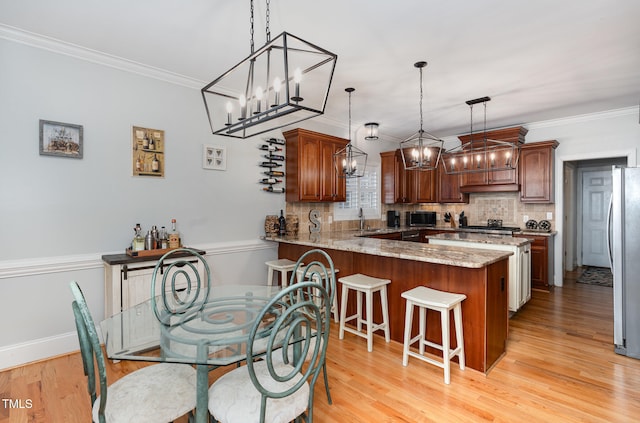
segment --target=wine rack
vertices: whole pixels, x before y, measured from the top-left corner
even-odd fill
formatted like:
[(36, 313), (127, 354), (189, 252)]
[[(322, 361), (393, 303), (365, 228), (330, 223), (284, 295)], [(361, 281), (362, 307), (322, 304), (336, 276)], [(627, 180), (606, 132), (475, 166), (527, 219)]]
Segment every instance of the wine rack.
[(285, 140), (276, 138), (266, 138), (262, 144), (257, 147), (263, 152), (259, 166), (263, 168), (262, 175), (259, 181), (260, 184), (265, 185), (261, 190), (272, 193), (285, 193), (284, 180), (285, 175), (284, 168), (286, 158), (284, 152)]

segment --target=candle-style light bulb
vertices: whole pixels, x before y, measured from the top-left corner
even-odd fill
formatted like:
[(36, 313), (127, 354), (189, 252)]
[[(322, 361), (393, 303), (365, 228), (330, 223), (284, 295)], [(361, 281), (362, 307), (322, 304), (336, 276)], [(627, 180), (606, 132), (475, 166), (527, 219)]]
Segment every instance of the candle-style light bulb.
[(482, 157), (479, 153), (476, 157), (477, 164), (477, 168), (481, 168), (482, 161)]
[(491, 166), (494, 166), (495, 164), (495, 153), (491, 153), (490, 156), (490, 162)]
[(507, 166), (511, 166), (511, 152), (507, 151), (505, 155), (505, 165)]
[(276, 106), (280, 103), (279, 96), (280, 92), (282, 83), (280, 78), (275, 76), (273, 84), (274, 96), (274, 103), (271, 107)]
[(452, 171), (455, 170), (455, 165), (456, 159), (452, 157), (450, 163), (450, 168)]
[(244, 94), (241, 94), (239, 98), (239, 102), (241, 110), (241, 115), (239, 119), (240, 120), (242, 120), (246, 118), (246, 98)]
[(294, 97), (290, 98), (294, 101), (299, 102), (303, 100), (303, 99), (300, 95), (300, 85), (302, 77), (302, 73), (300, 69), (301, 68), (296, 68), (294, 72), (295, 93)]
[(463, 156), (463, 168), (466, 169), (467, 169), (467, 164), (468, 160), (467, 156)]
[(226, 125), (229, 126), (232, 124), (232, 115), (233, 107), (231, 102), (229, 100), (226, 104), (227, 117), (227, 121)]
[(261, 106), (263, 94), (262, 88), (259, 85), (256, 89), (255, 93), (256, 103), (256, 110), (253, 114), (259, 114), (261, 111)]

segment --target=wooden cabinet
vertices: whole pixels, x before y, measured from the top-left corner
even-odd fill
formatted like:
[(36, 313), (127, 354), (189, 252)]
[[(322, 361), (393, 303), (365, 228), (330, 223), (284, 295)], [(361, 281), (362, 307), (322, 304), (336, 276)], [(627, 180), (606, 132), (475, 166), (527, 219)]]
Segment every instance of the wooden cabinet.
[(286, 164), (286, 201), (293, 202), (340, 202), (346, 200), (346, 180), (337, 176), (334, 164), (333, 154), (347, 145), (349, 140), (302, 129), (295, 129), (283, 133), (285, 138), (287, 155)]
[(554, 162), (555, 150), (559, 143), (554, 140), (522, 145), (519, 159), (520, 197), (520, 201), (524, 203), (554, 203)]
[(543, 236), (520, 234), (515, 236), (527, 238), (533, 240), (531, 247), (531, 288), (548, 291), (553, 279), (553, 238), (550, 236)]
[(384, 204), (415, 203), (430, 203), (437, 202), (437, 171), (429, 171), (405, 170), (400, 151), (396, 151), (384, 152), (380, 153), (381, 157), (382, 189), (382, 200)]
[[(463, 180), (461, 174), (447, 174), (443, 166), (438, 166), (437, 193), (437, 202), (442, 203), (469, 203), (469, 194), (460, 192), (460, 188)], [(448, 158), (447, 155), (443, 155), (444, 164)]]

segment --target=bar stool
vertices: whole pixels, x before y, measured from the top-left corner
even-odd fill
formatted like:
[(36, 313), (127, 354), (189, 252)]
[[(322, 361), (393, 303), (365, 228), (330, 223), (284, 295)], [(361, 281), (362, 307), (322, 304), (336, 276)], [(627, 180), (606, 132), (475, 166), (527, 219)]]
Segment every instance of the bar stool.
[[(342, 303), (340, 319), (340, 324), (339, 339), (344, 339), (344, 332), (346, 331), (367, 339), (367, 348), (370, 353), (373, 349), (373, 332), (380, 330), (384, 330), (385, 338), (386, 343), (390, 342), (389, 321), (388, 310), (387, 285), (392, 281), (388, 279), (380, 279), (361, 274), (355, 274), (337, 279), (342, 283), (342, 294), (341, 299)], [(373, 322), (373, 293), (380, 292), (383, 322), (377, 324)], [(357, 297), (357, 309), (356, 314), (346, 317), (348, 292), (350, 290), (355, 290)], [(366, 320), (363, 319), (362, 308), (362, 295), (365, 294), (366, 308)], [(353, 319), (357, 319), (357, 330), (350, 327), (346, 327), (345, 324)], [(366, 324), (367, 328), (366, 333), (361, 332), (362, 324)]]
[[(450, 384), (450, 359), (457, 355), (459, 359), (460, 370), (465, 370), (465, 362), (461, 302), (466, 299), (466, 295), (440, 291), (420, 286), (404, 292), (400, 295), (406, 299), (406, 308), (403, 353), (403, 366), (408, 366), (408, 356), (412, 356), (444, 369), (444, 384)], [(442, 336), (442, 345), (426, 340), (426, 314), (428, 309), (440, 312), (441, 316)], [(456, 349), (450, 349), (450, 328), (449, 313), (452, 309), (454, 313), (456, 340)], [(411, 339), (413, 312), (413, 306), (419, 307), (419, 334)], [(424, 355), (425, 345), (443, 351), (443, 360), (441, 361)], [(410, 350), (410, 345), (419, 341), (419, 354)]]
[[(301, 282), (306, 272), (308, 278), (314, 275), (321, 275), (324, 280), (326, 273), (322, 271), (319, 265), (313, 265), (308, 271), (306, 266), (302, 266), (298, 268), (297, 273), (297, 281)], [(335, 295), (330, 310), (334, 317), (336, 324), (339, 320), (338, 315), (337, 295)], [(334, 274), (338, 273), (340, 269), (334, 268)]]
[(275, 272), (278, 271), (281, 273), (281, 282), (282, 288), (287, 287), (288, 283), (288, 272), (293, 271), (297, 263), (288, 259), (277, 259), (279, 260), (268, 261), (264, 263), (268, 266), (268, 278), (267, 285), (271, 286), (273, 283), (273, 277)]

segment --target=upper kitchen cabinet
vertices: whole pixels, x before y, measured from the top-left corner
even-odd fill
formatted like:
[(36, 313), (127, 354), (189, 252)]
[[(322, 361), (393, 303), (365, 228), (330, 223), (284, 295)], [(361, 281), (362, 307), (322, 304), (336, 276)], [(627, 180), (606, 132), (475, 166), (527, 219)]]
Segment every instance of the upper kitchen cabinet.
[(522, 145), (519, 160), (519, 175), (521, 187), (520, 192), (520, 201), (524, 203), (554, 203), (554, 162), (555, 150), (559, 144), (555, 139), (549, 141), (539, 142)]
[(349, 141), (345, 139), (302, 129), (294, 129), (283, 133), (286, 143), (286, 202), (340, 202), (346, 200), (346, 179), (338, 177), (334, 165), (333, 154), (347, 145)]
[(381, 159), (382, 187), (382, 201), (386, 204), (411, 203), (432, 203), (437, 202), (437, 171), (427, 171), (405, 170), (403, 161), (399, 150), (384, 152), (380, 153)]
[[(486, 163), (474, 163), (475, 158), (472, 156), (470, 166), (478, 168), (478, 172), (463, 174), (461, 185), (461, 192), (467, 193), (474, 192), (494, 192), (519, 191), (518, 169), (494, 171), (486, 167)], [(483, 133), (476, 133), (473, 137), (474, 139), (473, 144), (480, 145), (485, 137), (489, 140), (494, 140), (522, 144), (524, 143), (524, 138), (528, 130), (523, 127), (515, 127), (490, 131)], [(471, 134), (458, 137), (463, 145), (472, 141)]]
[[(463, 176), (462, 174), (447, 174), (443, 166), (438, 166), (437, 197), (437, 201), (440, 203), (469, 203), (469, 194), (460, 192), (460, 188), (462, 184)], [(444, 153), (442, 157), (445, 164), (448, 157)]]

